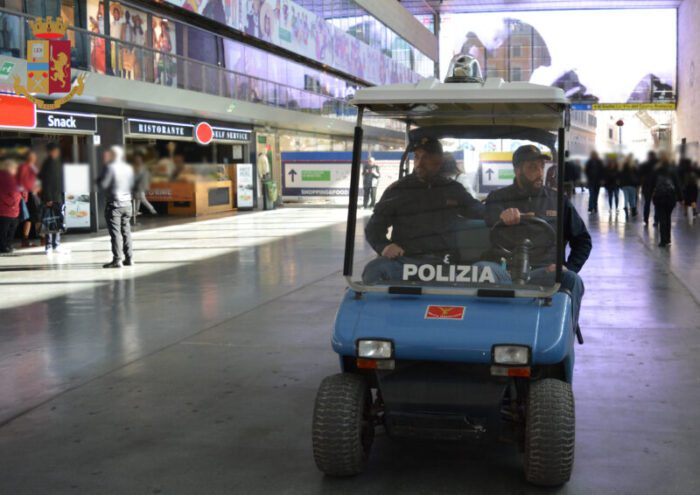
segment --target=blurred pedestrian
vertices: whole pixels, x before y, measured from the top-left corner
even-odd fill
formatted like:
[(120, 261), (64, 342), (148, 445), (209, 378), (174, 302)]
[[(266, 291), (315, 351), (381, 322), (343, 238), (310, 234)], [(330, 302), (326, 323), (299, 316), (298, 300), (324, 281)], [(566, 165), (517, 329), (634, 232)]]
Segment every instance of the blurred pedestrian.
[(133, 166), (135, 175), (134, 192), (134, 213), (136, 216), (141, 215), (140, 208), (142, 204), (153, 216), (157, 214), (156, 210), (146, 197), (146, 193), (149, 189), (151, 180), (149, 169), (144, 165), (143, 154), (140, 152), (136, 152), (133, 157)]
[(653, 181), (652, 197), (656, 213), (658, 213), (658, 217), (660, 238), (659, 247), (667, 247), (671, 242), (671, 216), (677, 202), (682, 202), (682, 191), (677, 172), (670, 159), (668, 153), (663, 152), (659, 154), (658, 162), (652, 175)]
[(619, 210), (619, 188), (620, 172), (618, 163), (616, 158), (610, 157), (606, 160), (606, 164), (603, 173), (603, 179), (605, 188), (607, 193), (609, 208), (612, 213), (613, 210), (613, 202), (615, 206), (615, 211)]
[(380, 176), (380, 171), (373, 157), (370, 157), (363, 170), (363, 193), (364, 191), (363, 204), (363, 208), (374, 208), (376, 201), (376, 196), (378, 183)]
[(589, 193), (589, 200), (588, 213), (597, 213), (598, 209), (598, 201), (601, 183), (603, 179), (603, 174), (604, 164), (600, 159), (596, 151), (592, 151), (589, 159), (585, 165), (585, 172)]
[(12, 244), (17, 226), (19, 216), (21, 211), (20, 206), (21, 197), (19, 187), (16, 180), (17, 165), (14, 160), (6, 159), (0, 163), (0, 255), (13, 254)]
[(577, 179), (577, 167), (574, 161), (569, 158), (569, 152), (568, 150), (565, 151), (564, 172), (564, 191), (570, 199), (575, 194), (575, 190)]
[(697, 216), (698, 181), (699, 176), (698, 171), (697, 164), (693, 164), (689, 158), (682, 158), (679, 163), (678, 173), (682, 188), (683, 193), (684, 213), (686, 216), (693, 217)]
[(472, 197), (476, 197), (476, 194), (472, 185), (466, 176), (459, 167), (453, 153), (444, 153), (442, 167), (440, 171), (441, 176), (454, 180), (462, 185), (465, 189)]
[[(653, 151), (648, 151), (647, 160), (640, 165), (639, 170), (639, 176), (642, 196), (644, 201), (643, 208), (643, 218), (645, 226), (648, 226), (651, 206), (652, 204), (652, 193), (654, 186), (654, 170), (656, 167), (658, 160), (656, 153)], [(654, 225), (657, 226), (656, 211), (655, 213)]]
[(124, 161), (124, 149), (119, 146), (112, 146), (109, 150), (105, 151), (104, 156), (105, 165), (98, 180), (98, 185), (106, 192), (106, 203), (105, 216), (111, 241), (112, 261), (104, 265), (103, 268), (120, 268), (125, 265), (129, 266), (134, 265), (130, 221), (133, 214), (132, 201), (132, 193), (134, 186), (134, 172), (133, 167)]
[(37, 195), (38, 190), (37, 183), (38, 168), (37, 167), (37, 154), (33, 151), (29, 151), (24, 162), (20, 164), (17, 173), (17, 181), (20, 188), (21, 196), (27, 209), (29, 218), (22, 223), (22, 247), (32, 247), (36, 245), (29, 240), (32, 224), (37, 224), (39, 220), (40, 201)]
[(621, 190), (622, 188), (624, 199), (624, 207), (625, 215), (627, 218), (630, 214), (633, 218), (637, 216), (637, 189), (639, 182), (636, 163), (633, 156), (631, 154), (626, 157), (621, 170), (619, 179)]
[[(46, 211), (50, 210), (54, 218), (63, 218), (65, 209), (64, 202), (64, 191), (63, 168), (61, 160), (61, 151), (59, 146), (56, 142), (52, 142), (47, 145), (47, 151), (48, 155), (44, 161), (37, 177), (40, 181), (41, 187), (42, 217)], [(56, 252), (60, 251), (61, 229), (60, 227), (53, 231), (47, 232), (45, 237), (46, 241), (45, 251), (48, 255), (51, 249)], [(63, 220), (58, 220), (62, 227)]]

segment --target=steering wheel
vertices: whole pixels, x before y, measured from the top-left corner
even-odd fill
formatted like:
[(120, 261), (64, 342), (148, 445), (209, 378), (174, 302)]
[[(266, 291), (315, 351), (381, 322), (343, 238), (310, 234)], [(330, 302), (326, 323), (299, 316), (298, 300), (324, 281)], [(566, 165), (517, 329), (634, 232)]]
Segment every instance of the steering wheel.
[[(506, 225), (501, 219), (491, 227), (490, 234), (490, 241), (493, 246), (507, 255), (512, 255), (516, 248), (527, 241), (531, 244), (528, 247), (531, 254), (535, 256), (544, 255), (546, 251), (556, 244), (556, 233), (553, 227), (545, 220), (539, 217), (532, 215), (521, 215), (520, 223), (513, 225)], [(544, 237), (543, 242), (534, 242), (533, 239), (541, 239)], [(536, 233), (532, 234), (533, 227)]]

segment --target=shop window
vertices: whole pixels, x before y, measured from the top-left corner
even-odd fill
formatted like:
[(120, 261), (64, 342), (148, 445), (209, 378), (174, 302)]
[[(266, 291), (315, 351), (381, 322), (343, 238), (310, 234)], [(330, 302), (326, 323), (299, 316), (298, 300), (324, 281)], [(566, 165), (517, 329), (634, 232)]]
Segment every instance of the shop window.
[(522, 56), (522, 49), (521, 45), (512, 45), (510, 48), (510, 53), (512, 58), (518, 58)]

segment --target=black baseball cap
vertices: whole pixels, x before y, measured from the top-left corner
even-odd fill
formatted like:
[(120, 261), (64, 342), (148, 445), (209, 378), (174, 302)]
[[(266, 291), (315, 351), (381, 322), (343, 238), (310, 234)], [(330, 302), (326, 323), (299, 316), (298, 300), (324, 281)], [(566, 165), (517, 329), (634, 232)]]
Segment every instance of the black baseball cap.
[(430, 137), (424, 137), (419, 140), (414, 144), (412, 149), (413, 151), (421, 149), (428, 153), (433, 154), (443, 154), (443, 150), (442, 145), (438, 139)]
[(513, 166), (517, 166), (521, 163), (525, 161), (540, 159), (544, 159), (547, 160), (551, 159), (549, 155), (542, 153), (540, 149), (533, 145), (523, 145), (518, 148), (513, 154), (512, 160), (513, 162)]

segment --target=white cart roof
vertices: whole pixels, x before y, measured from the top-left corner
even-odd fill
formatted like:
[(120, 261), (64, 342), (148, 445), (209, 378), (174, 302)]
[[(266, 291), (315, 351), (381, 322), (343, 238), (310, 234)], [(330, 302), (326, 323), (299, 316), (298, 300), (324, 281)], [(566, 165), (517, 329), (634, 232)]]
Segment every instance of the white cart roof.
[(448, 125), (462, 124), (467, 125), (515, 125), (548, 129), (555, 129), (563, 126), (563, 111), (568, 102), (562, 89), (523, 82), (507, 82), (499, 78), (491, 78), (482, 83), (443, 83), (434, 78), (427, 78), (415, 84), (401, 84), (371, 87), (358, 90), (352, 101), (354, 105), (366, 107), (373, 112), (385, 117), (407, 120), (419, 126)]

